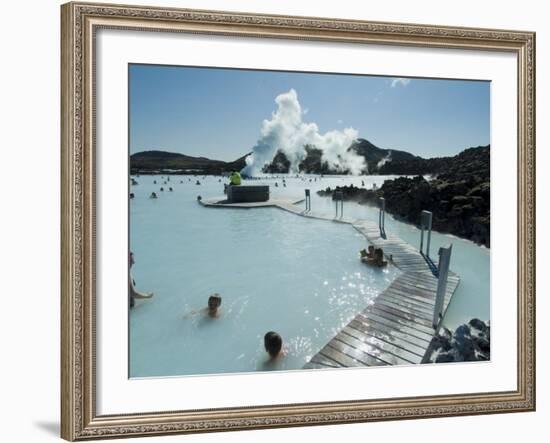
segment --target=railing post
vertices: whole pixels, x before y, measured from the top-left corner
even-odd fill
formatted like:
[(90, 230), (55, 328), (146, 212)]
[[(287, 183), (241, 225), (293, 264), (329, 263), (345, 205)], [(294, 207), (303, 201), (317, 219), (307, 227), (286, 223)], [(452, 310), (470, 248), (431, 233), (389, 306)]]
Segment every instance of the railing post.
[(335, 205), (336, 213), (335, 218), (338, 218), (338, 207), (340, 201), (340, 209), (341, 207), (340, 214), (341, 219), (343, 216), (343, 192), (341, 191), (336, 191), (334, 194), (335, 201)]
[(437, 289), (435, 303), (433, 319), (432, 324), (435, 330), (437, 329), (442, 316), (446, 292), (448, 275), (452, 250), (452, 244), (447, 247), (441, 247), (439, 250), (438, 277)]
[(384, 232), (385, 228), (385, 198), (380, 196), (379, 201), (379, 228), (380, 232)]
[(421, 213), (421, 223), (420, 221), (421, 229), (420, 251), (423, 255), (424, 253), (423, 247), (424, 243), (424, 231), (427, 230), (427, 244), (425, 256), (429, 257), (430, 245), (431, 238), (432, 220), (432, 212), (424, 210)]
[(428, 228), (428, 233), (426, 251), (426, 255), (429, 259), (430, 255), (430, 244), (431, 240), (432, 224), (432, 212), (429, 212), (428, 223), (427, 230)]

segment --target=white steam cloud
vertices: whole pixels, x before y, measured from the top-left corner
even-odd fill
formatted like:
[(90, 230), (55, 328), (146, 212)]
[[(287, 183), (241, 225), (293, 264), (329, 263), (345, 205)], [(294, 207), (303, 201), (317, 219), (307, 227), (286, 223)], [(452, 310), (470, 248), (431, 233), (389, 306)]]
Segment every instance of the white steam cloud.
[(380, 160), (377, 164), (377, 169), (380, 169), (383, 165), (392, 160), (391, 157), (391, 151), (388, 151), (388, 154)]
[(357, 138), (359, 132), (352, 128), (347, 128), (341, 131), (335, 130), (320, 134), (318, 126), (314, 123), (306, 123), (301, 119), (305, 113), (301, 108), (296, 91), (293, 89), (276, 97), (277, 110), (272, 113), (271, 119), (263, 121), (260, 138), (254, 147), (252, 152), (246, 159), (246, 165), (241, 172), (250, 176), (260, 173), (265, 165), (270, 163), (279, 150), (283, 152), (289, 161), (291, 173), (299, 172), (299, 164), (306, 158), (306, 144), (322, 151), (321, 162), (327, 162), (330, 169), (341, 172), (349, 171), (351, 174), (358, 175), (367, 168), (363, 157), (348, 149)]
[(391, 84), (392, 89), (398, 85), (405, 87), (409, 84), (411, 80), (407, 78), (393, 78)]

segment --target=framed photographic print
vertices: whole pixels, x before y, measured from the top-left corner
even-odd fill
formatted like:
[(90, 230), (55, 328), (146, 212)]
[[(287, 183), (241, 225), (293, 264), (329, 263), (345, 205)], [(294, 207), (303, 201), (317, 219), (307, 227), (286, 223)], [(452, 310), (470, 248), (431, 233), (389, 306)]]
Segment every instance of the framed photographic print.
[(528, 32), (83, 3), (62, 5), (62, 437), (70, 440), (313, 425), (534, 410), (535, 406), (535, 34)]

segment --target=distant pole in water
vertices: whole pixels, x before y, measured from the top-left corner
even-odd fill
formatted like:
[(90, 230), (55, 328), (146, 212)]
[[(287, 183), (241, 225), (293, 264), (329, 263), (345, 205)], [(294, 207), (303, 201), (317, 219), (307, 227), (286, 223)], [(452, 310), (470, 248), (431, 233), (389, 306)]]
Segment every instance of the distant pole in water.
[[(431, 238), (432, 222), (432, 212), (424, 210), (421, 213), (421, 231), (420, 250), (421, 254), (426, 255), (429, 259), (430, 247)], [(428, 230), (427, 238), (427, 242), (426, 251), (425, 253), (423, 249), (424, 241), (424, 230)]]
[(438, 279), (434, 312), (432, 323), (434, 329), (438, 329), (442, 316), (447, 285), (449, 267), (452, 250), (452, 244), (447, 247), (441, 247), (439, 250)]

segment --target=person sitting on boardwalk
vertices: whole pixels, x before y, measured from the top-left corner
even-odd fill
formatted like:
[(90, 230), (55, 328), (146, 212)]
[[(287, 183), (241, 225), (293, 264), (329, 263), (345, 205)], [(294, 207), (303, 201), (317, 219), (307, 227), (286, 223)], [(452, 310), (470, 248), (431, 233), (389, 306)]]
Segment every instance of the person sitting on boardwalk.
[(230, 181), (229, 185), (236, 186), (241, 185), (242, 179), (240, 173), (237, 171), (233, 171), (229, 177)]
[[(148, 299), (153, 297), (153, 292), (146, 293), (138, 291), (135, 287), (135, 282), (130, 272), (129, 275), (129, 308), (133, 308), (135, 304), (135, 299)], [(131, 268), (134, 263), (134, 256), (131, 251), (129, 254), (129, 267)]]
[(264, 346), (266, 351), (269, 355), (271, 359), (274, 359), (281, 355), (282, 345), (282, 339), (280, 335), (273, 331), (269, 331), (271, 332), (266, 333), (264, 337)]

